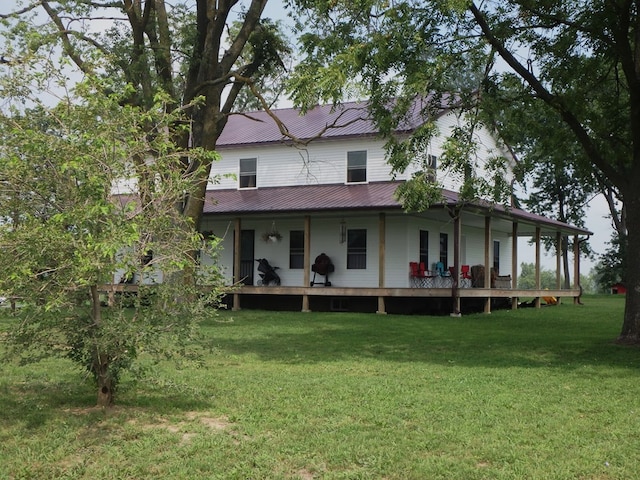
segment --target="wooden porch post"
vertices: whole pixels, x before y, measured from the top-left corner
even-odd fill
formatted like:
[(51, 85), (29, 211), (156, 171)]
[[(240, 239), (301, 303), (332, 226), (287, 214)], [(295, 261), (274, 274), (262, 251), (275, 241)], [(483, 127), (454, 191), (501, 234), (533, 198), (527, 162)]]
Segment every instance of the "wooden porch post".
[[(236, 217), (234, 228), (234, 243), (233, 272), (234, 270), (233, 281), (234, 285), (238, 285), (240, 281), (241, 257), (241, 219)], [(240, 302), (240, 295), (234, 290), (233, 299), (233, 305), (232, 310), (237, 311), (241, 309)]]
[[(512, 263), (511, 267), (512, 285), (512, 289), (517, 289), (518, 281), (518, 222), (513, 222), (512, 227)], [(512, 297), (512, 309), (517, 309), (518, 305), (518, 297)]]
[[(541, 271), (540, 273), (541, 265), (541, 230), (539, 226), (535, 229), (535, 287), (538, 292), (541, 288)], [(538, 295), (535, 299), (535, 307), (540, 309), (540, 298)]]
[[(491, 286), (491, 276), (490, 255), (491, 233), (491, 217), (486, 215), (485, 220), (485, 242), (484, 263), (485, 267), (484, 272), (484, 288), (490, 290)], [(491, 299), (490, 294), (485, 298), (484, 313), (491, 313)]]
[[(385, 284), (385, 271), (386, 249), (386, 216), (384, 212), (379, 213), (379, 257), (378, 288), (384, 288)], [(378, 308), (376, 313), (381, 314), (386, 314), (385, 301), (384, 296), (378, 296)]]
[[(578, 235), (574, 235), (574, 285), (575, 290), (580, 288), (580, 243)], [(574, 298), (574, 304), (580, 304), (580, 296)]]
[[(304, 272), (303, 277), (304, 287), (308, 287), (310, 284), (310, 235), (311, 223), (310, 216), (306, 215), (304, 218)], [(303, 294), (302, 301), (302, 312), (310, 312), (309, 303), (309, 297), (307, 294)]]
[(460, 268), (461, 221), (461, 210), (456, 210), (454, 218), (454, 269), (452, 281), (452, 286), (453, 308), (452, 316), (461, 316), (461, 305), (459, 288)]
[(562, 236), (561, 232), (557, 232), (556, 237), (556, 289), (561, 289), (561, 279), (562, 261), (561, 263), (562, 257)]

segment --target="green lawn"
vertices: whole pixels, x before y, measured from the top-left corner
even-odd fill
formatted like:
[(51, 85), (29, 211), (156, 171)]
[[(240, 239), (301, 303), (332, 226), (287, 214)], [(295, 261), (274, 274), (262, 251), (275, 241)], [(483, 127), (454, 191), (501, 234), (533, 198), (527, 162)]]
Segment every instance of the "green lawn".
[[(613, 345), (622, 323), (623, 297), (586, 297), (582, 306), (569, 305), (464, 316), (460, 318), (338, 313), (223, 312), (202, 327), (212, 346), (203, 368), (163, 365), (152, 380), (135, 382), (125, 377), (114, 408), (105, 411), (94, 409), (94, 389), (70, 363), (60, 359), (28, 366), (4, 365), (0, 368), (0, 479), (213, 479), (637, 479), (640, 460), (640, 349)], [(13, 320), (4, 317), (0, 326), (9, 328)]]

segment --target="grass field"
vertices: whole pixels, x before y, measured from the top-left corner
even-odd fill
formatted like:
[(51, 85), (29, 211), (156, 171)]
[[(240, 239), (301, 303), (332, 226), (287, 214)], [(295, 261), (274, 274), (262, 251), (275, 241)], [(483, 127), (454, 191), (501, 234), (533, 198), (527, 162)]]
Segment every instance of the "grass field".
[[(569, 305), (464, 316), (460, 318), (337, 313), (222, 312), (201, 327), (212, 347), (201, 368), (165, 364), (144, 380), (124, 379), (113, 409), (96, 410), (94, 387), (67, 360), (54, 360), (27, 366), (7, 364), (0, 366), (0, 479), (445, 479), (639, 479), (640, 451), (640, 349), (614, 345), (622, 323), (623, 297), (586, 297), (582, 306)], [(0, 319), (0, 328), (10, 328), (13, 319)]]

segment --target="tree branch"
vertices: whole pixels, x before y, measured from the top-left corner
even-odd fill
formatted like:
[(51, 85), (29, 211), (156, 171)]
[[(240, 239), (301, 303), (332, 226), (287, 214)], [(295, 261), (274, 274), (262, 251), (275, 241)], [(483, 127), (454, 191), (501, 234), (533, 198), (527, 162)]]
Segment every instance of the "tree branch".
[(87, 67), (84, 61), (74, 47), (70, 40), (67, 28), (63, 24), (57, 12), (52, 8), (47, 0), (41, 0), (41, 4), (58, 29), (58, 30), (61, 35), (64, 50), (71, 59), (82, 72), (86, 74), (91, 73), (91, 69)]
[(614, 169), (602, 156), (586, 130), (571, 110), (565, 104), (561, 98), (551, 93), (532, 72), (519, 62), (514, 56), (494, 34), (484, 15), (473, 2), (468, 7), (490, 45), (494, 48), (507, 64), (535, 91), (539, 98), (560, 114), (564, 121), (574, 133), (588, 156), (597, 167), (611, 179), (620, 184), (626, 184), (626, 178), (624, 174)]

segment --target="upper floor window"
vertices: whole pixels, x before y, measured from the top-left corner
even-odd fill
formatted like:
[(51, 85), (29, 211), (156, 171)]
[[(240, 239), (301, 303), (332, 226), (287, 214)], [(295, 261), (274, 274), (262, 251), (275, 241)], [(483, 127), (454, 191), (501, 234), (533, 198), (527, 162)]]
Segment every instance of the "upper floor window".
[(304, 269), (304, 230), (291, 230), (290, 233), (289, 260), (289, 269)]
[(366, 229), (349, 229), (347, 232), (347, 269), (366, 269), (367, 245), (367, 233)]
[(240, 159), (239, 164), (239, 188), (255, 188), (257, 184), (257, 158), (246, 158), (244, 159)]
[(427, 157), (427, 163), (426, 167), (431, 170), (436, 170), (437, 168), (437, 157), (436, 155), (428, 154)]
[(347, 183), (361, 183), (367, 181), (367, 151), (351, 151), (347, 153)]

